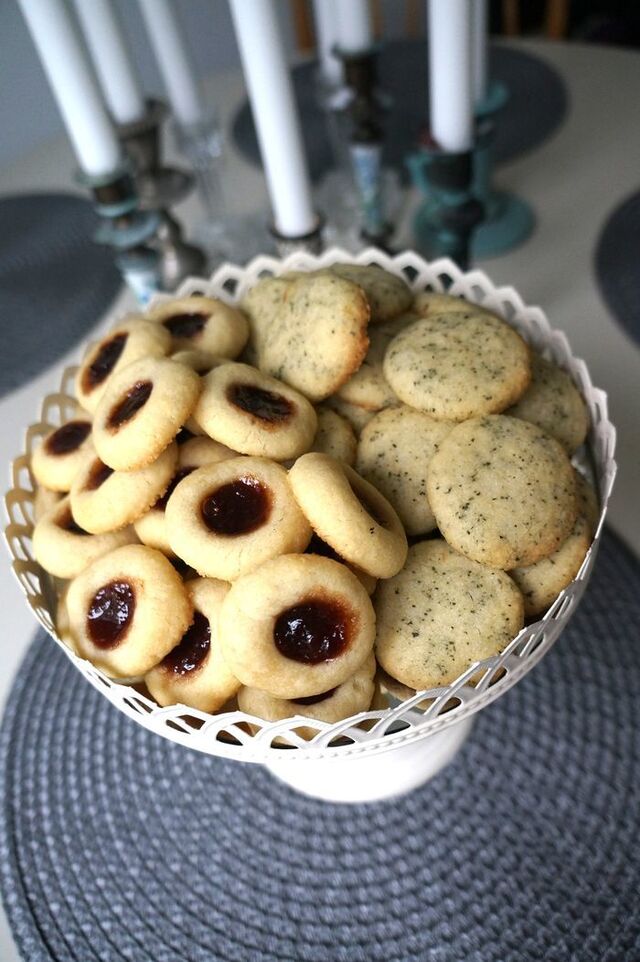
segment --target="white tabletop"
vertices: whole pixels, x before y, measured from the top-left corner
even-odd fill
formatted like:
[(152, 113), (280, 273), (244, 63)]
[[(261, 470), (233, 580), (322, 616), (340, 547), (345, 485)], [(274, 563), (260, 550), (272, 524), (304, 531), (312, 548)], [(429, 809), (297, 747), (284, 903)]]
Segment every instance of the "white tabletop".
[[(553, 325), (565, 331), (575, 352), (587, 361), (594, 383), (608, 392), (612, 419), (618, 428), (618, 476), (609, 518), (611, 526), (640, 553), (640, 524), (635, 500), (640, 487), (640, 435), (637, 428), (638, 386), (640, 378), (640, 347), (628, 338), (609, 314), (596, 288), (593, 267), (594, 247), (606, 217), (623, 198), (640, 188), (640, 105), (636, 94), (640, 86), (640, 55), (636, 52), (574, 44), (523, 42), (517, 45), (549, 61), (565, 80), (571, 100), (568, 115), (556, 134), (544, 145), (499, 169), (497, 185), (515, 192), (532, 204), (537, 220), (536, 231), (526, 244), (505, 256), (478, 264), (498, 283), (514, 285), (527, 303), (542, 305)], [(65, 138), (57, 138), (0, 172), (0, 193), (46, 190), (78, 190), (73, 181), (74, 159)], [(25, 426), (38, 414), (40, 397), (58, 386), (60, 371), (78, 355), (76, 350), (22, 388), (0, 400), (0, 460), (8, 480), (8, 463), (20, 450)], [(6, 564), (0, 570), (0, 608), (4, 613), (4, 655), (0, 683), (0, 709), (5, 702), (15, 670), (34, 632), (35, 623)], [(232, 209), (246, 213), (267, 206), (263, 177), (229, 143), (225, 185)], [(225, 124), (243, 97), (243, 81), (238, 71), (212, 79), (209, 90)], [(0, 959), (13, 962), (19, 959), (3, 916), (0, 911)], [(191, 198), (177, 210), (187, 226), (197, 220), (197, 199)], [(411, 247), (410, 219), (408, 215), (399, 236), (403, 246)], [(133, 299), (126, 293), (119, 298), (114, 310), (120, 312), (133, 306)]]

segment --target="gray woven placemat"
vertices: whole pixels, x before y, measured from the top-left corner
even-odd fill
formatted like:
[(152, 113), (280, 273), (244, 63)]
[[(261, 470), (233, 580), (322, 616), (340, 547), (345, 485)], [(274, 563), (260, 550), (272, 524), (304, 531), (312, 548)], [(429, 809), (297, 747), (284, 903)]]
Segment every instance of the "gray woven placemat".
[(73, 195), (39, 193), (0, 197), (0, 310), (2, 341), (0, 356), (0, 397), (20, 386), (49, 366), (83, 338), (116, 296), (122, 281), (114, 265), (112, 253), (96, 245), (91, 239), (97, 220), (89, 202)]
[(640, 958), (638, 814), (640, 810), (640, 724), (639, 567), (619, 542), (607, 534), (586, 598), (554, 650), (517, 686), (478, 717), (472, 734), (455, 761), (429, 784), (403, 798), (373, 805), (335, 806), (298, 796), (257, 767), (202, 756), (149, 734), (120, 713), (86, 683), (48, 639), (40, 636), (29, 651), (15, 684), (0, 733), (0, 761), (4, 771), (0, 815), (0, 876), (8, 915), (20, 950), (27, 962), (123, 962), (513, 962), (633, 962)]
[[(539, 145), (551, 135), (563, 121), (568, 107), (568, 95), (562, 79), (545, 61), (523, 51), (503, 46), (492, 46), (490, 53), (491, 78), (504, 83), (509, 92), (509, 101), (499, 117), (494, 146), (495, 163), (503, 163)], [(428, 54), (426, 40), (416, 41), (391, 41), (384, 44), (379, 57), (380, 87), (392, 97), (392, 106), (383, 119), (385, 133), (384, 160), (388, 166), (395, 167), (405, 180), (409, 177), (405, 162), (407, 153), (415, 149), (418, 136), (428, 117)], [(292, 73), (310, 171), (313, 180), (319, 180), (335, 162), (315, 86), (315, 63), (297, 66)], [(250, 108), (246, 102), (239, 110), (233, 122), (232, 133), (237, 146), (249, 161), (259, 166), (261, 162)]]
[(640, 343), (640, 259), (638, 255), (640, 248), (640, 191), (624, 200), (608, 218), (596, 244), (594, 259), (595, 272), (602, 296), (613, 316), (631, 338)]

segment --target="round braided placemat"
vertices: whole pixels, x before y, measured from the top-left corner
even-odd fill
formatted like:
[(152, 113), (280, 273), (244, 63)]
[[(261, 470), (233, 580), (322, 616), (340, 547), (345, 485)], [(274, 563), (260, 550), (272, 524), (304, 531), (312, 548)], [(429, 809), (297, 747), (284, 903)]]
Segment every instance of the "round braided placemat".
[(116, 710), (83, 680), (50, 641), (41, 635), (29, 651), (14, 687), (0, 734), (0, 762), (4, 769), (0, 832), (0, 870), (6, 907), (19, 949), (28, 961), (143, 962), (504, 962), (515, 960), (626, 962), (640, 958), (638, 812), (640, 808), (640, 648), (638, 641), (640, 571), (637, 563), (612, 535), (606, 535), (587, 596), (557, 646), (529, 676), (478, 717), (472, 735), (455, 761), (429, 784), (401, 799), (365, 806), (334, 806), (297, 795), (257, 767), (202, 756), (149, 734)]
[(597, 241), (594, 257), (595, 272), (602, 296), (617, 322), (636, 343), (640, 343), (640, 271), (638, 263), (638, 251), (640, 247), (640, 191), (622, 201), (609, 216)]
[(89, 202), (72, 194), (38, 194), (0, 197), (0, 222), (7, 227), (0, 234), (0, 316), (2, 320), (2, 349), (0, 353), (0, 397), (24, 384), (62, 356), (84, 337), (110, 305), (121, 285), (121, 279), (114, 265), (112, 253), (93, 242), (92, 235), (97, 224), (97, 218)]
[[(490, 73), (492, 79), (504, 84), (509, 93), (509, 100), (498, 117), (492, 153), (495, 163), (504, 163), (538, 146), (555, 132), (564, 119), (568, 106), (568, 95), (562, 79), (547, 62), (525, 51), (501, 45), (492, 45), (490, 51)], [(428, 120), (428, 53), (426, 40), (393, 40), (382, 45), (378, 61), (379, 86), (392, 100), (391, 108), (381, 118), (384, 134), (383, 158), (386, 165), (396, 168), (403, 179), (407, 181), (406, 155), (415, 149), (419, 135)], [(292, 75), (311, 178), (316, 182), (335, 164), (324, 115), (318, 101), (315, 76), (317, 68), (315, 62), (294, 67)], [(248, 161), (261, 167), (260, 155), (250, 107), (245, 101), (236, 114), (232, 128), (235, 143)]]

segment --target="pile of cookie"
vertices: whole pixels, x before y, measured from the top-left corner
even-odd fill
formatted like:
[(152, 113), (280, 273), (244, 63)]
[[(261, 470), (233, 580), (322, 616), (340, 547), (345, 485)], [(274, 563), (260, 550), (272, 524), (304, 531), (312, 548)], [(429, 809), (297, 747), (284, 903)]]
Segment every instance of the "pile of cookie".
[(269, 721), (302, 715), (329, 723), (423, 689), (449, 684), (473, 663), (499, 653), (530, 618), (540, 615), (575, 576), (590, 545), (597, 517), (596, 496), (569, 461), (589, 430), (586, 405), (567, 373), (537, 353), (499, 316), (462, 299), (434, 292), (414, 296), (402, 279), (378, 267), (338, 264), (319, 271), (262, 278), (237, 308), (202, 294), (164, 301), (142, 314), (128, 316), (87, 350), (76, 376), (77, 413), (45, 437), (31, 458), (36, 494), (33, 554), (58, 587), (57, 631), (70, 648), (112, 677), (137, 685), (161, 705), (181, 704), (208, 712), (238, 708)]

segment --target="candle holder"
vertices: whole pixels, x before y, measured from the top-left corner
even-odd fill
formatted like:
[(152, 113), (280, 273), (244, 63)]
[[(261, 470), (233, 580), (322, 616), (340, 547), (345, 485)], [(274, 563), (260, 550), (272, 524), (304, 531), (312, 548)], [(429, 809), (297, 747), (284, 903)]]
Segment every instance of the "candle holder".
[(450, 257), (464, 270), (468, 269), (472, 235), (483, 217), (483, 206), (473, 193), (473, 152), (447, 153), (433, 147), (423, 147), (406, 159), (415, 184), (427, 198), (415, 216), (414, 227), (418, 250), (428, 259), (444, 256)]
[(99, 225), (94, 234), (94, 240), (99, 244), (111, 247), (116, 253), (115, 259), (125, 281), (142, 305), (146, 304), (153, 294), (161, 289), (158, 256), (147, 245), (159, 228), (161, 218), (157, 211), (139, 209), (139, 199), (130, 163), (125, 161), (119, 168), (105, 175), (91, 176), (79, 171), (76, 180), (91, 191), (94, 201), (94, 208), (100, 219)]
[(294, 237), (286, 236), (280, 233), (274, 225), (269, 226), (269, 233), (275, 245), (278, 255), (283, 258), (300, 251), (316, 255), (321, 253), (323, 249), (323, 237), (324, 219), (322, 215), (318, 215), (316, 226), (308, 233)]
[(492, 185), (493, 165), (493, 148), (498, 117), (508, 100), (508, 91), (503, 84), (492, 82), (489, 86), (487, 96), (476, 110), (476, 137), (474, 149), (473, 176), (473, 191), (484, 207), (484, 221), (473, 231), (472, 250), (475, 257), (490, 257), (504, 253), (526, 240), (534, 228), (535, 217), (531, 208), (525, 201), (511, 193), (494, 189)]
[(383, 108), (383, 101), (377, 90), (377, 57), (379, 47), (375, 46), (352, 54), (336, 48), (336, 53), (344, 63), (346, 87), (351, 91), (351, 98), (348, 108), (351, 120), (351, 130), (348, 147), (352, 176), (359, 202), (359, 232), (361, 240), (388, 251), (388, 241), (394, 229), (385, 217), (384, 204), (384, 182), (382, 162), (383, 134), (380, 118)]
[[(206, 266), (206, 257), (200, 248), (185, 241), (180, 224), (170, 213), (169, 209), (184, 200), (194, 188), (194, 178), (188, 172), (162, 164), (161, 127), (168, 115), (168, 108), (160, 101), (152, 99), (147, 101), (145, 115), (138, 121), (117, 126), (118, 138), (133, 166), (141, 210), (155, 211), (158, 216), (156, 230), (148, 245), (157, 258), (157, 271), (161, 290), (172, 291), (189, 275), (204, 273)], [(140, 250), (137, 255), (136, 265), (143, 263)]]
[(265, 226), (265, 214), (255, 214), (240, 216), (230, 214), (227, 209), (222, 185), (224, 164), (224, 137), (215, 111), (211, 111), (202, 122), (185, 125), (175, 121), (173, 127), (177, 147), (187, 159), (194, 175), (196, 188), (203, 203), (205, 218), (196, 228), (197, 239), (207, 252), (211, 267), (224, 262), (243, 262), (263, 252), (269, 246), (269, 234)]

